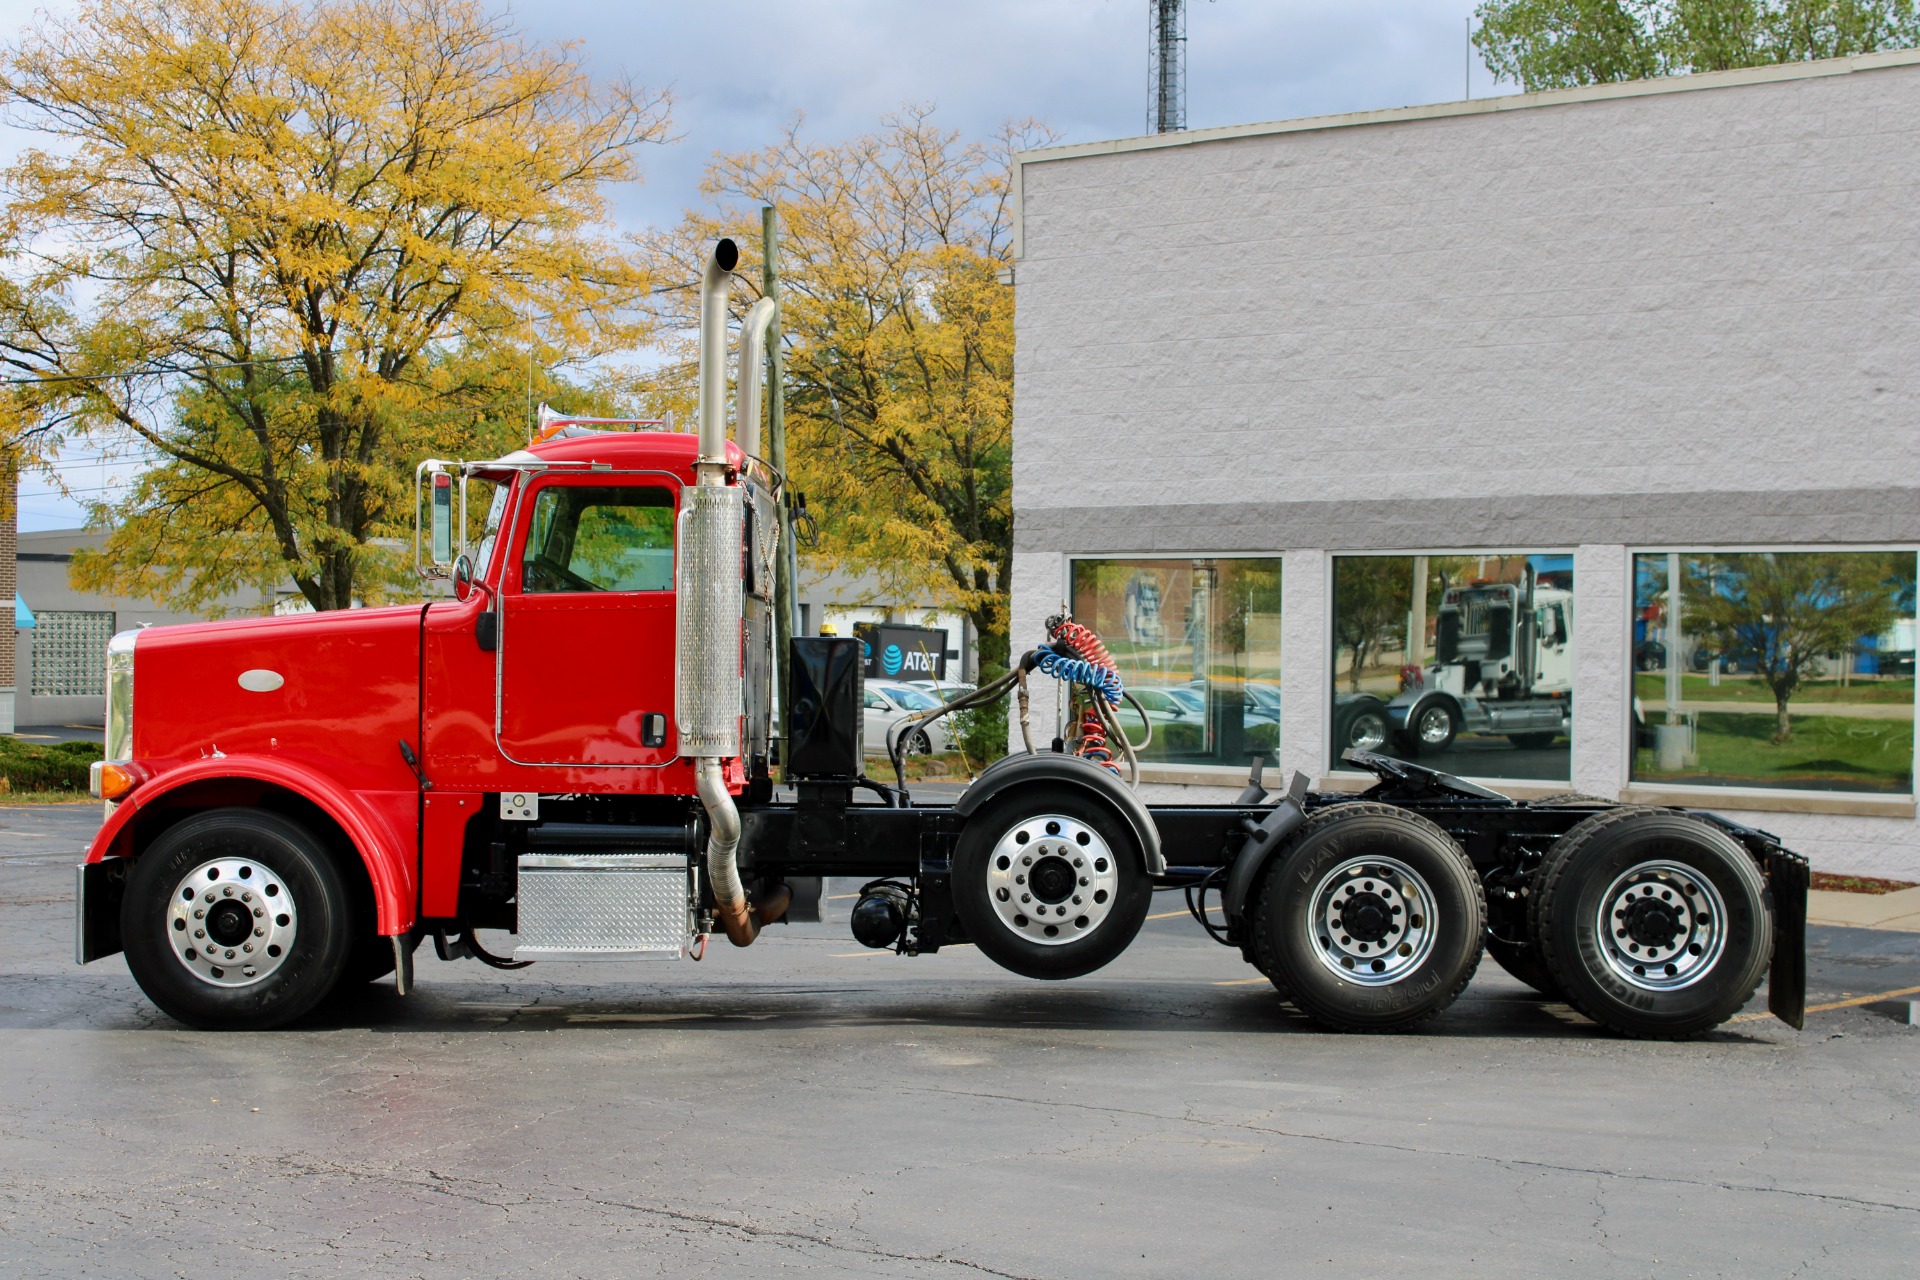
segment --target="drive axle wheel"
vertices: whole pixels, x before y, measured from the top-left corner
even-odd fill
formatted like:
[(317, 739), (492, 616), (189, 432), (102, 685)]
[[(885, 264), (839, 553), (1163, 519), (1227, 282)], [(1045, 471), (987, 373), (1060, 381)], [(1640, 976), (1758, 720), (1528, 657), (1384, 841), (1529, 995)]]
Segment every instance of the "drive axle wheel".
[(1152, 890), (1135, 837), (1125, 823), (1106, 806), (1071, 787), (1028, 787), (989, 805), (970, 819), (960, 837), (953, 864), (954, 906), (971, 939), (991, 960), (1012, 971), (1032, 978), (1061, 979), (1080, 976), (1106, 965), (1132, 941), (1149, 910)]
[(1313, 1020), (1337, 1030), (1384, 1031), (1400, 1029), (1440, 1012), (1456, 998), (1477, 968), (1487, 916), (1482, 890), (1470, 864), (1448, 835), (1423, 818), (1388, 805), (1350, 802), (1325, 811), (1311, 819), (1269, 867), (1254, 915), (1257, 948), (1277, 989)]
[(135, 860), (122, 903), (122, 935), (129, 969), (147, 996), (168, 1015), (202, 1029), (258, 1029), (279, 1026), (307, 1012), (334, 988), (350, 952), (352, 911), (339, 869), (309, 832), (282, 817), (255, 810), (224, 809), (193, 817), (168, 830)]
[(1749, 854), (1724, 831), (1692, 815), (1666, 810), (1623, 808), (1588, 818), (1556, 843), (1541, 870), (1532, 923), (1551, 974), (1575, 1008), (1608, 1028), (1640, 1038), (1685, 1038), (1714, 1027), (1739, 1010), (1756, 991), (1771, 958), (1773, 939), (1764, 881)]

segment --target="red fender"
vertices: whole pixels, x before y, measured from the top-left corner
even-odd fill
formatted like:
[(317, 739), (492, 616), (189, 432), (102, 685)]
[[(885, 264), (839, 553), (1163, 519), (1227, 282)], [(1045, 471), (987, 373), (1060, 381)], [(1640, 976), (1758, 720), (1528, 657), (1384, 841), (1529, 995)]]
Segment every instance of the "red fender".
[(415, 842), (410, 836), (417, 823), (418, 792), (359, 792), (342, 789), (323, 774), (280, 758), (241, 754), (196, 760), (164, 772), (140, 785), (127, 799), (115, 805), (89, 847), (87, 862), (131, 853), (124, 840), (135, 814), (189, 785), (213, 780), (264, 783), (289, 791), (315, 804), (339, 825), (362, 858), (372, 885), (377, 911), (377, 932), (386, 937), (405, 933), (415, 924)]

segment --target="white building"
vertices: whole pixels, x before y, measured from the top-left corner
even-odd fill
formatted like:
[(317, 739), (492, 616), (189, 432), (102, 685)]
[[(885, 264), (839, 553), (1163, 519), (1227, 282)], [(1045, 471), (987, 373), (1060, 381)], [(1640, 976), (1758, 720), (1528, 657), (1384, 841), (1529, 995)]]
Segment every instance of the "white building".
[[(1727, 638), (1671, 626), (1665, 576), (1676, 565), (1695, 601), (1734, 594), (1771, 552), (1889, 576), (1887, 637), (1912, 617), (1913, 552), (1920, 541), (1920, 52), (1903, 53), (1056, 148), (1020, 156), (1015, 445), (1014, 643), (1030, 644), (1063, 599), (1122, 647), (1130, 684), (1208, 707), (1167, 712), (1157, 781), (1228, 782), (1260, 748), (1331, 788), (1362, 785), (1334, 748), (1355, 682), (1387, 699), (1431, 656), (1439, 572), (1571, 588), (1572, 715), (1550, 746), (1467, 732), (1429, 756), (1523, 796), (1571, 788), (1612, 798), (1711, 807), (1777, 833), (1822, 869), (1920, 878), (1911, 664), (1866, 635), (1793, 696), (1794, 746), (1771, 742), (1773, 699)], [(1358, 674), (1344, 636), (1371, 566), (1392, 596)], [(1671, 756), (1636, 748), (1635, 693), (1651, 721), (1685, 727)]]

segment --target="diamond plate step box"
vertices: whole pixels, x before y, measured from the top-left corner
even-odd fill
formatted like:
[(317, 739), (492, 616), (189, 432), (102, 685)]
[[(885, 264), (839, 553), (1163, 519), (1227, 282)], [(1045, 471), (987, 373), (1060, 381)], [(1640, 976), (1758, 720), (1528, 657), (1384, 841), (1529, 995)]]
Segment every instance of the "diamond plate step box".
[(553, 955), (677, 958), (684, 954), (692, 937), (691, 884), (689, 865), (684, 856), (660, 854), (526, 854), (519, 858), (517, 959)]

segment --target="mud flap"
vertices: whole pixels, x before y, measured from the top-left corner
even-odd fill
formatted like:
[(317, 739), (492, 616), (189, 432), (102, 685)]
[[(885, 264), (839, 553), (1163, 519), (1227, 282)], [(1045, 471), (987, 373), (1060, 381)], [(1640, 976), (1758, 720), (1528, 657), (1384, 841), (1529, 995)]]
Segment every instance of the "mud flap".
[(121, 952), (120, 910), (130, 859), (116, 857), (77, 865), (76, 870), (76, 962), (81, 965)]
[(1774, 951), (1769, 975), (1768, 1010), (1795, 1029), (1803, 1029), (1806, 1009), (1806, 927), (1811, 864), (1805, 857), (1777, 848), (1767, 852), (1767, 869), (1774, 919)]

